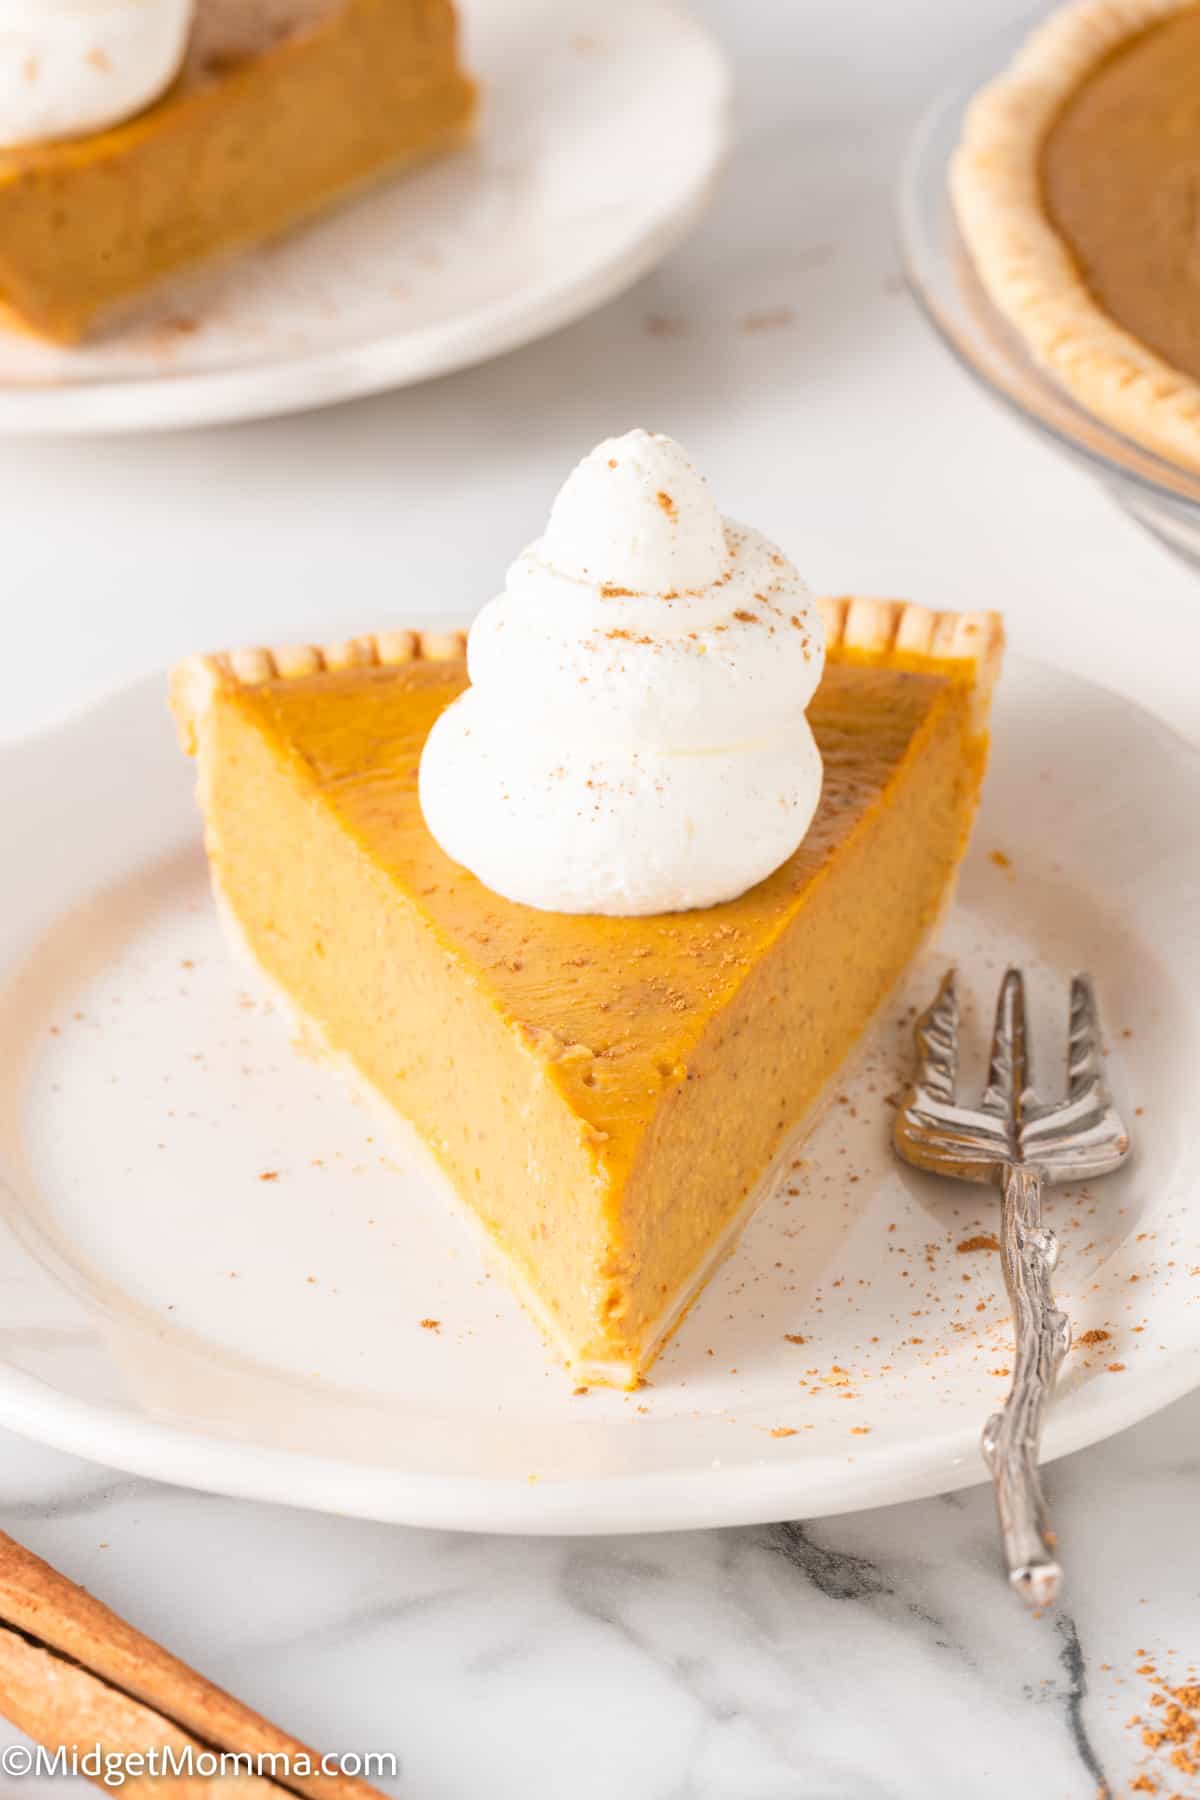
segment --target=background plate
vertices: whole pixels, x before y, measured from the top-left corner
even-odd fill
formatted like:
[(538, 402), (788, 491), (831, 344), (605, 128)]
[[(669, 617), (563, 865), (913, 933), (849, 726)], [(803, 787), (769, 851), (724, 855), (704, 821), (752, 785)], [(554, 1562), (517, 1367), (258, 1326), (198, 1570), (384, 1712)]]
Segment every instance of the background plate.
[(62, 351), (11, 332), (0, 334), (0, 433), (110, 432), (195, 426), (306, 409), (398, 386), (469, 365), (535, 339), (602, 303), (646, 273), (687, 232), (707, 198), (727, 140), (728, 71), (716, 41), (681, 9), (660, 0), (466, 0), (467, 60), (484, 85), (484, 112), (477, 143), (340, 211), (322, 223), (220, 269), (171, 284), (127, 330), (80, 349)]
[(167, 1481), (411, 1523), (505, 1531), (623, 1531), (819, 1515), (961, 1486), (979, 1480), (978, 1430), (1002, 1392), (1012, 1351), (997, 1254), (978, 1241), (996, 1228), (996, 1198), (902, 1170), (888, 1153), (889, 1099), (907, 1071), (910, 1011), (951, 955), (964, 967), (980, 1074), (991, 996), (1007, 958), (1029, 968), (1045, 1086), (1060, 1079), (1068, 970), (1086, 964), (1097, 976), (1119, 1098), (1135, 1130), (1135, 1160), (1092, 1192), (1056, 1190), (1048, 1211), (1065, 1244), (1057, 1288), (1082, 1342), (1069, 1358), (1046, 1437), (1050, 1457), (1097, 1440), (1164, 1404), (1200, 1380), (1200, 1219), (1193, 1198), (1200, 1157), (1193, 1074), (1200, 1061), (1200, 963), (1193, 924), (1200, 851), (1182, 822), (1200, 816), (1200, 757), (1139, 710), (1074, 678), (1015, 660), (1000, 687), (994, 769), (959, 900), (943, 936), (805, 1150), (793, 1188), (767, 1205), (638, 1393), (575, 1392), (453, 1211), (418, 1143), (382, 1128), (326, 1074), (293, 1054), (280, 1020), (244, 994), (225, 956), (209, 905), (188, 770), (174, 745), (157, 681), (0, 754), (0, 801), (9, 846), (0, 940), (0, 1165), (7, 1175), (0, 1264), (0, 1423), (64, 1448)]

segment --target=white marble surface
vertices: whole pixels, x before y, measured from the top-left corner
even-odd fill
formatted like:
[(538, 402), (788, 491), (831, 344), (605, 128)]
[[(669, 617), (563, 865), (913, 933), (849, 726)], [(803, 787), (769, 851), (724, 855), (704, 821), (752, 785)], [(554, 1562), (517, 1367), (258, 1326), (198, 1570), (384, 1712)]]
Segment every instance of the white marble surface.
[(1200, 1562), (1194, 1539), (1200, 1484), (1200, 1401), (1191, 1398), (1109, 1444), (1053, 1467), (1047, 1485), (1075, 1575), (1066, 1609), (1036, 1621), (1025, 1614), (997, 1576), (991, 1497), (985, 1490), (832, 1521), (612, 1540), (504, 1540), (409, 1531), (198, 1496), (98, 1471), (44, 1450), (6, 1444), (0, 1488), (0, 1523), (260, 1709), (325, 1747), (396, 1750), (402, 1771), (393, 1791), (416, 1800), (612, 1800), (1002, 1800), (1092, 1800), (1104, 1783), (1118, 1796), (1143, 1769), (1165, 1779), (1162, 1794), (1196, 1795), (1199, 1784), (1144, 1749), (1129, 1716), (1147, 1709), (1153, 1684), (1136, 1673), (1148, 1652), (1164, 1671), (1196, 1655)]
[[(818, 587), (914, 594), (935, 604), (1004, 607), (1015, 643), (1128, 693), (1194, 737), (1200, 736), (1200, 597), (1195, 578), (1116, 511), (1100, 489), (984, 400), (930, 338), (896, 280), (891, 191), (898, 151), (921, 97), (980, 31), (1026, 10), (1008, 0), (951, 9), (938, 0), (758, 7), (704, 0), (738, 62), (741, 144), (713, 211), (689, 246), (628, 298), (546, 343), (445, 382), (308, 419), (152, 441), (0, 446), (7, 626), (0, 670), (0, 732), (19, 733), (196, 644), (364, 628), (419, 612), (465, 613), (485, 598), (571, 458), (599, 437), (638, 421), (677, 433), (709, 471), (725, 506), (783, 540)], [(279, 1721), (333, 1749), (395, 1749), (403, 1767), (395, 1792), (425, 1800), (611, 1796), (632, 1800), (915, 1800), (1020, 1794), (1090, 1800), (1103, 1783), (1121, 1795), (1145, 1765), (1163, 1795), (1200, 1796), (1200, 1777), (1149, 1756), (1128, 1720), (1149, 1702), (1145, 1651), (1166, 1671), (1200, 1655), (1200, 1398), (1193, 1397), (1108, 1445), (1053, 1468), (1048, 1483), (1073, 1575), (1066, 1612), (1036, 1621), (1023, 1615), (1000, 1581), (987, 1491), (834, 1521), (633, 1541), (524, 1542), (406, 1532), (160, 1489), (6, 1438), (0, 1468), (0, 1524)], [(12, 1789), (32, 1800), (52, 1789), (27, 1781)]]

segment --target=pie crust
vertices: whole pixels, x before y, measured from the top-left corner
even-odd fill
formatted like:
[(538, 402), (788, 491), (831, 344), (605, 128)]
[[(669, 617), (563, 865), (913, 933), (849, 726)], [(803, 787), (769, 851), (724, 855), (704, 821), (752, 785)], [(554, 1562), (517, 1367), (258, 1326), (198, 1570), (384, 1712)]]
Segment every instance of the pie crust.
[(987, 297), (1022, 338), (1035, 360), (1080, 404), (1105, 423), (1169, 461), (1200, 473), (1200, 385), (1124, 329), (1097, 304), (1081, 277), (1070, 249), (1049, 219), (1042, 202), (1039, 167), (1042, 142), (1068, 97), (1123, 41), (1195, 4), (1197, 0), (1080, 0), (1047, 20), (1028, 40), (1008, 70), (979, 93), (969, 107), (951, 174), (951, 194), (962, 234)]
[[(394, 666), (417, 660), (452, 660), (466, 655), (465, 631), (398, 629), (317, 644), (262, 646), (186, 658), (170, 671), (170, 702), (185, 752), (195, 754), (197, 729), (217, 692), (359, 665)], [(985, 714), (1002, 658), (1004, 641), (1001, 614), (938, 612), (905, 601), (850, 597), (821, 598), (819, 602), (829, 652), (919, 666), (960, 662), (973, 667), (979, 710)]]

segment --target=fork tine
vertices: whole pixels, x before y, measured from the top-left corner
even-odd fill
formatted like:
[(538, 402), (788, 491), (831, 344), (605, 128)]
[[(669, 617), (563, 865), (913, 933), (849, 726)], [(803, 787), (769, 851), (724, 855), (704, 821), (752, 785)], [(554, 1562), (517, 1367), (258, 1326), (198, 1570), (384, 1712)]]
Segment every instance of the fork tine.
[(917, 1021), (914, 1032), (918, 1059), (916, 1083), (934, 1100), (953, 1105), (956, 1096), (959, 1012), (957, 998), (956, 971), (951, 968), (943, 977), (934, 1000)]
[(1098, 1010), (1090, 977), (1081, 971), (1074, 976), (1071, 984), (1067, 1070), (1067, 1099), (1056, 1105), (1036, 1107), (1021, 1127), (1021, 1150), (1027, 1160), (1036, 1160), (1048, 1180), (1054, 1182), (1086, 1179), (1116, 1169), (1130, 1152), (1130, 1137), (1110, 1095), (1105, 1076)]
[(1078, 1099), (1094, 1087), (1101, 1095), (1106, 1091), (1103, 1077), (1098, 1012), (1091, 977), (1086, 971), (1073, 975), (1070, 993), (1067, 1088), (1069, 1100)]
[(987, 1086), (980, 1103), (983, 1109), (1008, 1121), (1014, 1132), (1019, 1131), (1026, 1095), (1031, 1085), (1030, 1053), (1026, 1017), (1024, 978), (1021, 969), (1010, 967), (1005, 974), (998, 999), (991, 1049)]

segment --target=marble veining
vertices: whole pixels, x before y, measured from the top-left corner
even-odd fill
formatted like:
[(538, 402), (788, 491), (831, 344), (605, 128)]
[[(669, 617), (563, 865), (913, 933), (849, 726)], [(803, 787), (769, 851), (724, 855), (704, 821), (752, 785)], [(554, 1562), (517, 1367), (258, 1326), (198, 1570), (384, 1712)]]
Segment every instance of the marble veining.
[[(1019, 1792), (1053, 1800), (1135, 1795), (1134, 1780), (1151, 1779), (1162, 1799), (1200, 1800), (1200, 1779), (1145, 1746), (1131, 1716), (1152, 1717), (1147, 1659), (1180, 1683), (1200, 1651), (1200, 1558), (1193, 1527), (1200, 1501), (1200, 1393), (1129, 1432), (1046, 1471), (1071, 1577), (1064, 1609), (1030, 1618), (1004, 1585), (988, 1487), (859, 1515), (754, 1528), (606, 1539), (527, 1540), (413, 1531), (196, 1494), (107, 1473), (8, 1436), (0, 1460), (0, 1524), (204, 1670), (291, 1729), (334, 1749), (394, 1749), (402, 1765), (394, 1794), (426, 1800), (559, 1800), (797, 1800), (1008, 1800)], [(51, 1800), (50, 1785), (22, 1782), (18, 1800)]]

